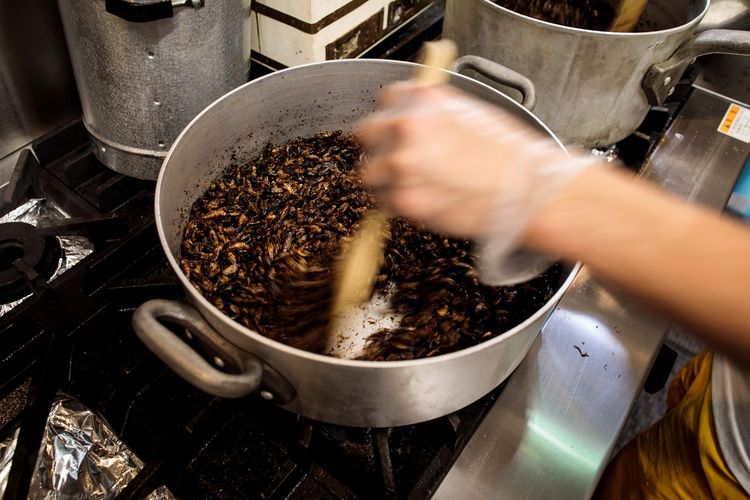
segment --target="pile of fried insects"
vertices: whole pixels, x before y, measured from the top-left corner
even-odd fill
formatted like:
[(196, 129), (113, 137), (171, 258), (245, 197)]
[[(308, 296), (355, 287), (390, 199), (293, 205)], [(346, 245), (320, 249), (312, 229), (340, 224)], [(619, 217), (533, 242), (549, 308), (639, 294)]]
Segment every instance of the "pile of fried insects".
[(615, 12), (611, 5), (603, 0), (493, 0), (496, 4), (523, 15), (544, 21), (575, 28), (600, 31), (609, 31), (615, 16)]
[[(322, 352), (331, 298), (333, 261), (340, 252), (341, 244), (357, 230), (360, 218), (375, 202), (362, 183), (358, 170), (364, 152), (353, 137), (339, 132), (324, 132), (308, 138), (298, 138), (283, 145), (267, 144), (260, 154), (247, 163), (234, 161), (193, 205), (181, 246), (180, 267), (191, 282), (215, 306), (236, 321), (272, 339), (309, 351)], [(398, 327), (379, 330), (368, 338), (361, 360), (400, 360), (428, 357), (460, 350), (502, 334), (537, 311), (560, 286), (562, 270), (558, 263), (541, 276), (517, 286), (491, 287), (479, 284), (469, 242), (450, 238), (420, 227), (403, 218), (393, 219), (383, 265), (374, 293), (389, 293), (393, 311), (403, 317)]]

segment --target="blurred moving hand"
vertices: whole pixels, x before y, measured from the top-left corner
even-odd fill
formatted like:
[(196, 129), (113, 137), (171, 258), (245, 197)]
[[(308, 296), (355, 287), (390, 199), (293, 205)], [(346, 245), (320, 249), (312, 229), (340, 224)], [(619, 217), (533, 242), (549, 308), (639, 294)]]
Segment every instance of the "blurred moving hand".
[[(479, 274), (486, 283), (501, 284), (509, 278), (520, 279), (540, 261), (521, 246), (573, 261), (581, 260), (601, 279), (611, 281), (689, 328), (733, 359), (750, 367), (750, 308), (746, 307), (750, 276), (750, 230), (701, 207), (691, 206), (617, 168), (587, 168), (597, 162), (592, 156), (575, 152), (568, 157), (559, 147), (504, 112), (463, 95), (450, 87), (418, 88), (405, 83), (385, 90), (382, 110), (360, 125), (360, 136), (374, 156), (365, 167), (365, 180), (378, 188), (385, 203), (395, 212), (424, 222), (439, 230), (480, 241)], [(710, 415), (711, 371), (716, 368), (708, 355), (692, 364), (684, 377), (694, 377), (688, 392), (695, 398), (682, 397), (669, 419), (655, 426), (634, 445), (626, 447), (607, 474), (598, 495), (606, 499), (614, 491), (636, 497), (654, 491), (678, 493), (699, 484), (707, 494), (743, 495), (743, 488), (723, 463), (716, 465), (719, 443), (709, 425), (684, 415)], [(726, 408), (738, 409), (724, 421), (740, 422), (743, 405), (747, 406), (747, 368), (720, 392)], [(693, 435), (692, 448), (675, 446), (660, 456), (665, 438)], [(678, 469), (673, 476), (643, 466), (655, 462)], [(733, 450), (747, 449), (735, 443)]]
[(508, 284), (525, 277), (518, 271), (535, 263), (534, 257), (517, 259), (521, 247), (570, 261), (582, 261), (601, 279), (610, 281), (701, 335), (704, 339), (733, 357), (750, 363), (750, 310), (747, 306), (747, 284), (750, 280), (750, 230), (705, 208), (688, 204), (619, 168), (589, 168), (598, 162), (593, 156), (574, 151), (569, 156), (554, 143), (507, 113), (446, 86), (421, 88), (405, 82), (384, 90), (381, 110), (359, 124), (360, 137), (373, 155), (364, 170), (365, 180), (378, 189), (383, 200), (393, 212), (421, 221), (438, 230), (479, 241), (479, 275), (487, 284)]
[(590, 154), (569, 156), (554, 142), (511, 115), (479, 100), (470, 97), (449, 86), (422, 87), (406, 82), (387, 87), (381, 95), (381, 110), (359, 124), (359, 136), (373, 156), (364, 168), (365, 181), (377, 188), (382, 201), (396, 213), (423, 222), (437, 230), (479, 242), (479, 271), (483, 281), (492, 284), (510, 284), (529, 279), (549, 266), (549, 259), (525, 251), (518, 252), (522, 237), (532, 217), (582, 170), (597, 162)]

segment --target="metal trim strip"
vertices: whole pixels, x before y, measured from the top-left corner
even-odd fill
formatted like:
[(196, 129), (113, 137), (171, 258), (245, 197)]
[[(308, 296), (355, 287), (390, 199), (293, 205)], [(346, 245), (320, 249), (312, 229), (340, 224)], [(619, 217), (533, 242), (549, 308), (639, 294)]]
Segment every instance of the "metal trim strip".
[(269, 57), (254, 50), (251, 50), (251, 60), (263, 65), (273, 70), (279, 70), (286, 69), (287, 66)]

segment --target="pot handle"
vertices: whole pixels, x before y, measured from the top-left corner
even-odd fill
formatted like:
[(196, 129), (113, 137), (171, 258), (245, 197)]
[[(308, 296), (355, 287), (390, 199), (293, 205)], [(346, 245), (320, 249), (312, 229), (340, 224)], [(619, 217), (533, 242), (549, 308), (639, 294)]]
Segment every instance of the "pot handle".
[(173, 17), (174, 13), (174, 8), (181, 7), (190, 7), (196, 9), (202, 8), (205, 4), (205, 0), (160, 0), (156, 1), (150, 0), (105, 0), (105, 10), (109, 13), (131, 22), (146, 22)]
[(644, 78), (642, 86), (650, 105), (662, 105), (673, 91), (674, 87), (688, 66), (699, 56), (716, 53), (742, 55), (750, 55), (750, 32), (734, 30), (712, 29), (700, 33), (690, 38), (668, 59), (651, 67)]
[[(203, 391), (219, 397), (232, 398), (242, 397), (258, 389), (260, 385), (264, 370), (262, 362), (254, 356), (242, 354), (210, 326), (195, 308), (185, 303), (158, 299), (146, 302), (136, 309), (132, 319), (133, 329), (142, 342), (158, 357), (182, 378)], [(184, 327), (199, 340), (206, 344), (209, 349), (218, 353), (213, 359), (218, 366), (224, 366), (227, 361), (241, 370), (239, 374), (230, 374), (213, 367), (189, 345), (158, 321), (166, 320)]]
[(522, 93), (522, 100), (521, 104), (530, 111), (533, 111), (536, 104), (536, 93), (534, 83), (526, 77), (500, 64), (478, 56), (472, 55), (466, 55), (457, 59), (450, 68), (453, 72), (460, 73), (466, 69), (471, 69), (492, 80), (497, 83), (510, 87)]

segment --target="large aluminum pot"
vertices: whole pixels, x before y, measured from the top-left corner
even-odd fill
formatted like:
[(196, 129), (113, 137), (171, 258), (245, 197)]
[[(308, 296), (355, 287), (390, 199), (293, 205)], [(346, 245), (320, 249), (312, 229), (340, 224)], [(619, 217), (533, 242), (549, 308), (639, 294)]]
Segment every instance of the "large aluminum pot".
[(645, 32), (627, 33), (600, 32), (570, 28), (537, 20), (498, 6), (490, 0), (447, 0), (443, 35), (456, 41), (460, 54), (474, 54), (493, 60), (529, 78), (535, 84), (538, 102), (534, 113), (554, 131), (563, 142), (593, 147), (610, 145), (626, 137), (637, 129), (651, 105), (662, 104), (691, 61), (698, 56), (713, 53), (750, 54), (750, 33), (724, 30), (709, 30), (693, 36), (709, 7), (709, 0), (650, 0), (638, 26)]
[[(155, 211), (159, 236), (170, 263), (194, 306), (160, 300), (144, 303), (133, 316), (134, 330), (148, 347), (185, 379), (211, 394), (237, 398), (260, 388), (260, 395), (309, 418), (342, 425), (383, 427), (410, 424), (431, 419), (456, 411), (485, 395), (511, 374), (527, 352), (547, 317), (570, 283), (577, 267), (568, 267), (560, 290), (537, 312), (520, 325), (494, 339), (468, 349), (428, 359), (388, 362), (350, 360), (310, 353), (273, 341), (235, 322), (206, 300), (190, 283), (176, 262), (191, 206), (228, 164), (233, 153), (241, 162), (255, 156), (269, 140), (281, 144), (293, 138), (328, 130), (349, 130), (356, 121), (374, 110), (375, 93), (384, 85), (409, 78), (415, 69), (412, 63), (375, 60), (342, 60), (301, 66), (270, 74), (232, 91), (205, 109), (178, 137), (163, 166), (157, 184)], [(526, 109), (492, 88), (461, 75), (451, 74), (451, 84), (503, 108), (554, 138), (551, 132)], [(234, 367), (234, 374), (213, 367), (158, 321), (159, 317), (185, 326), (209, 351), (215, 365)]]
[(206, 0), (147, 0), (58, 0), (59, 7), (82, 106), (84, 123), (91, 139), (93, 152), (100, 161), (115, 171), (138, 178), (155, 179), (173, 141), (190, 120), (212, 101), (247, 81), (250, 59), (249, 23), (250, 0)]

